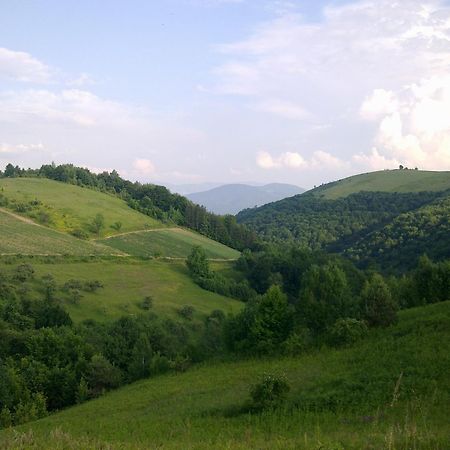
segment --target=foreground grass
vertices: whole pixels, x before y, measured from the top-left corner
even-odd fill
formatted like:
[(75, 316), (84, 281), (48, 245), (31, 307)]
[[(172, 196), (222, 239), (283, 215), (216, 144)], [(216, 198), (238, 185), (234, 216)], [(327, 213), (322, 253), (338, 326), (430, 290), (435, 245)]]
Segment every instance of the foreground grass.
[[(337, 350), (324, 349), (316, 354), (292, 358), (231, 362), (194, 368), (185, 374), (165, 376), (139, 382), (95, 400), (12, 430), (0, 432), (2, 448), (80, 448), (245, 449), (253, 448), (264, 449), (446, 449), (450, 438), (448, 424), (450, 349), (450, 302), (402, 312), (399, 325), (385, 330), (376, 330), (364, 341), (352, 348)], [(248, 412), (245, 407), (249, 387), (262, 372), (284, 372), (292, 387), (285, 409), (258, 414)]]
[(328, 199), (336, 199), (341, 197), (345, 197), (351, 194), (363, 191), (396, 192), (402, 193), (428, 191), (441, 191), (450, 189), (450, 172), (419, 171), (413, 170), (386, 170), (353, 176), (329, 185), (325, 185), (314, 190), (318, 195)]
[[(26, 262), (31, 264), (35, 271), (35, 279), (47, 274), (53, 275), (59, 286), (72, 279), (84, 281), (99, 280), (105, 287), (93, 293), (83, 292), (83, 297), (75, 304), (62, 292), (56, 293), (57, 297), (62, 299), (65, 307), (74, 321), (78, 322), (85, 319), (94, 319), (100, 321), (109, 320), (126, 315), (135, 315), (143, 312), (138, 306), (147, 295), (153, 298), (153, 310), (156, 314), (168, 317), (175, 317), (179, 308), (184, 305), (191, 305), (195, 308), (196, 316), (207, 314), (216, 309), (220, 309), (227, 313), (235, 312), (242, 307), (242, 303), (202, 289), (195, 284), (190, 277), (183, 261), (139, 260), (128, 258), (90, 259), (81, 260), (66, 258), (19, 258), (13, 261), (0, 259), (0, 269), (13, 270), (18, 264)], [(31, 286), (31, 295), (42, 297), (43, 294)]]
[(77, 256), (94, 255), (103, 255), (120, 254), (118, 250), (99, 244), (80, 240), (72, 236), (68, 235), (40, 226), (22, 221), (0, 210), (0, 254), (48, 255), (64, 255), (68, 254)]
[(121, 222), (122, 226), (119, 231), (123, 232), (162, 227), (161, 223), (132, 209), (122, 200), (116, 197), (90, 189), (42, 178), (2, 178), (0, 182), (0, 190), (5, 197), (18, 203), (26, 203), (36, 199), (43, 203), (43, 207), (50, 217), (49, 226), (61, 231), (68, 232), (74, 229), (88, 229), (89, 225), (96, 214), (101, 213), (105, 220), (105, 228), (101, 234), (108, 236), (119, 232), (110, 227), (116, 222)]
[(191, 252), (193, 246), (198, 245), (203, 247), (208, 258), (217, 259), (237, 259), (239, 256), (239, 252), (226, 246), (194, 232), (179, 228), (168, 229), (148, 231), (126, 234), (101, 240), (100, 242), (113, 248), (127, 253), (131, 255), (145, 257), (157, 255), (168, 257), (175, 257), (186, 258)]

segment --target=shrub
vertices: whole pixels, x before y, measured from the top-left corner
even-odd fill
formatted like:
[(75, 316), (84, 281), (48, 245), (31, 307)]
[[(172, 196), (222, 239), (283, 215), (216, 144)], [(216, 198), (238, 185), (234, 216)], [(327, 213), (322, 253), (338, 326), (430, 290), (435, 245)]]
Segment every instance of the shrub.
[(192, 320), (195, 309), (193, 306), (189, 305), (185, 305), (178, 309), (178, 314), (182, 317), (188, 320)]
[(350, 318), (344, 318), (342, 319), (338, 319), (333, 326), (329, 329), (328, 339), (329, 343), (334, 346), (341, 346), (350, 345), (356, 342), (362, 338), (367, 335), (368, 330), (367, 326), (364, 321), (359, 320)]
[(143, 300), (138, 306), (142, 309), (144, 310), (148, 310), (152, 308), (153, 306), (153, 298), (150, 296), (146, 296)]
[(290, 387), (285, 377), (281, 375), (271, 374), (264, 374), (260, 382), (252, 386), (250, 390), (251, 404), (252, 408), (259, 410), (275, 409), (281, 406), (285, 403)]
[(89, 234), (85, 231), (81, 229), (78, 228), (71, 231), (71, 234), (76, 238), (85, 240), (89, 238)]
[(122, 227), (122, 222), (118, 221), (115, 222), (111, 225), (109, 226), (113, 229), (117, 231), (120, 231)]
[(32, 279), (34, 274), (34, 270), (32, 266), (29, 264), (24, 263), (18, 266), (15, 273), (14, 277), (17, 281), (24, 282)]
[(97, 289), (105, 287), (104, 286), (100, 281), (96, 280), (91, 280), (86, 282), (85, 282), (83, 286), (83, 290), (89, 292), (95, 292)]

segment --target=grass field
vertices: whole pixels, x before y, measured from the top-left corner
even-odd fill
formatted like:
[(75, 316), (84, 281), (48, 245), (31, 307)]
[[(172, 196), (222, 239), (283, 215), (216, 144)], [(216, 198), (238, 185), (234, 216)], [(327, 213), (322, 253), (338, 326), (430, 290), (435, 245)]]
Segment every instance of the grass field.
[[(114, 258), (92, 261), (72, 261), (65, 259), (55, 259), (52, 264), (44, 259), (36, 260), (30, 259), (21, 261), (30, 263), (35, 270), (35, 279), (47, 274), (53, 274), (59, 286), (72, 279), (86, 281), (99, 280), (105, 287), (93, 293), (83, 293), (83, 296), (76, 305), (69, 301), (63, 293), (58, 293), (57, 297), (63, 299), (64, 305), (72, 318), (75, 322), (87, 319), (94, 319), (100, 321), (110, 320), (121, 316), (137, 314), (143, 311), (137, 306), (147, 296), (151, 296), (153, 300), (153, 311), (159, 315), (175, 318), (177, 309), (184, 305), (192, 305), (195, 309), (197, 315), (209, 313), (216, 309), (221, 309), (226, 313), (238, 311), (242, 307), (242, 303), (202, 289), (195, 284), (188, 275), (184, 262), (178, 261), (160, 261), (156, 260), (142, 261), (133, 260), (128, 258)], [(5, 263), (0, 260), (0, 267), (10, 271), (15, 265)]]
[(345, 197), (353, 193), (364, 191), (398, 192), (402, 193), (428, 191), (440, 191), (450, 189), (450, 172), (417, 171), (415, 170), (391, 170), (387, 171), (381, 171), (358, 175), (343, 179), (330, 185), (325, 185), (310, 191), (315, 193), (328, 199), (335, 199), (341, 197)]
[(135, 256), (151, 256), (158, 255), (168, 257), (180, 257), (185, 258), (191, 253), (193, 245), (200, 245), (205, 251), (208, 258), (215, 259), (235, 259), (239, 257), (239, 252), (226, 246), (201, 235), (185, 229), (177, 228), (165, 229), (125, 234), (98, 241), (119, 250)]
[[(0, 440), (4, 449), (23, 448), (174, 449), (312, 449), (316, 450), (381, 449), (447, 449), (450, 441), (449, 415), (450, 315), (450, 301), (402, 312), (399, 324), (393, 327), (373, 331), (366, 340), (351, 348), (338, 350), (323, 349), (320, 353), (291, 358), (234, 362), (198, 366), (183, 374), (158, 377), (133, 384), (100, 398), (17, 428), (0, 432)], [(246, 412), (245, 406), (249, 388), (263, 372), (284, 373), (291, 386), (287, 406), (281, 410), (263, 413)]]
[(103, 255), (120, 254), (120, 252), (112, 248), (91, 242), (80, 240), (74, 237), (40, 226), (17, 219), (6, 212), (0, 211), (0, 254), (46, 255), (66, 255), (66, 254), (79, 256), (92, 255)]
[(97, 213), (101, 213), (105, 220), (105, 227), (101, 235), (112, 235), (118, 232), (109, 227), (119, 220), (122, 224), (120, 232), (134, 231), (149, 228), (162, 227), (161, 223), (132, 209), (122, 200), (116, 197), (89, 189), (42, 178), (2, 178), (0, 182), (0, 191), (5, 197), (18, 203), (26, 203), (36, 199), (43, 203), (42, 207), (50, 216), (49, 226), (58, 230), (67, 232), (78, 228), (87, 230), (90, 223)]

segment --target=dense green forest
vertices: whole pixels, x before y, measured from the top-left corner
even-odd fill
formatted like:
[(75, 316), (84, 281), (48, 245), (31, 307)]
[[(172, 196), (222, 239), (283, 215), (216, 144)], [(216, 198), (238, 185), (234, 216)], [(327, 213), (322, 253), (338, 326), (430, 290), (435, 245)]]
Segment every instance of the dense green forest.
[(279, 243), (294, 242), (306, 248), (344, 254), (352, 259), (363, 268), (370, 264), (383, 271), (394, 270), (401, 271), (414, 267), (421, 255), (426, 251), (429, 256), (436, 259), (450, 257), (450, 235), (448, 231), (448, 203), (450, 191), (397, 193), (387, 192), (360, 192), (336, 199), (329, 199), (318, 196), (313, 191), (254, 209), (247, 209), (238, 214), (237, 219), (257, 232), (263, 240)]
[(116, 171), (95, 174), (87, 169), (74, 166), (70, 164), (58, 165), (44, 165), (39, 169), (23, 169), (8, 163), (3, 173), (0, 170), (0, 177), (10, 178), (19, 177), (41, 177), (98, 190), (116, 195), (125, 200), (130, 207), (144, 214), (161, 221), (187, 227), (215, 240), (236, 249), (241, 250), (254, 247), (256, 243), (256, 237), (253, 231), (248, 230), (245, 226), (238, 224), (233, 215), (219, 216), (208, 212), (205, 208), (195, 204), (184, 197), (170, 192), (167, 188), (153, 184), (143, 184), (136, 182), (131, 182), (120, 177)]

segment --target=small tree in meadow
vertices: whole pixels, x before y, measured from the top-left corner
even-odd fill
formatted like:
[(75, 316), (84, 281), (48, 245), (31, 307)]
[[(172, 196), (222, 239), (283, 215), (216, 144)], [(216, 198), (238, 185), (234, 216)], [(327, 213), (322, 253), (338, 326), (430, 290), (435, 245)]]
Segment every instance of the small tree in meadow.
[(91, 223), (91, 230), (98, 235), (100, 235), (101, 230), (105, 227), (105, 221), (104, 216), (100, 213), (98, 213), (93, 219)]
[(251, 387), (250, 391), (251, 403), (252, 408), (259, 410), (265, 410), (278, 408), (285, 403), (290, 387), (285, 377), (277, 374), (264, 374), (259, 382)]
[(210, 272), (209, 265), (205, 252), (203, 248), (199, 246), (193, 246), (191, 253), (186, 260), (186, 264), (189, 270), (191, 275), (194, 279), (197, 278), (206, 278), (210, 276)]

